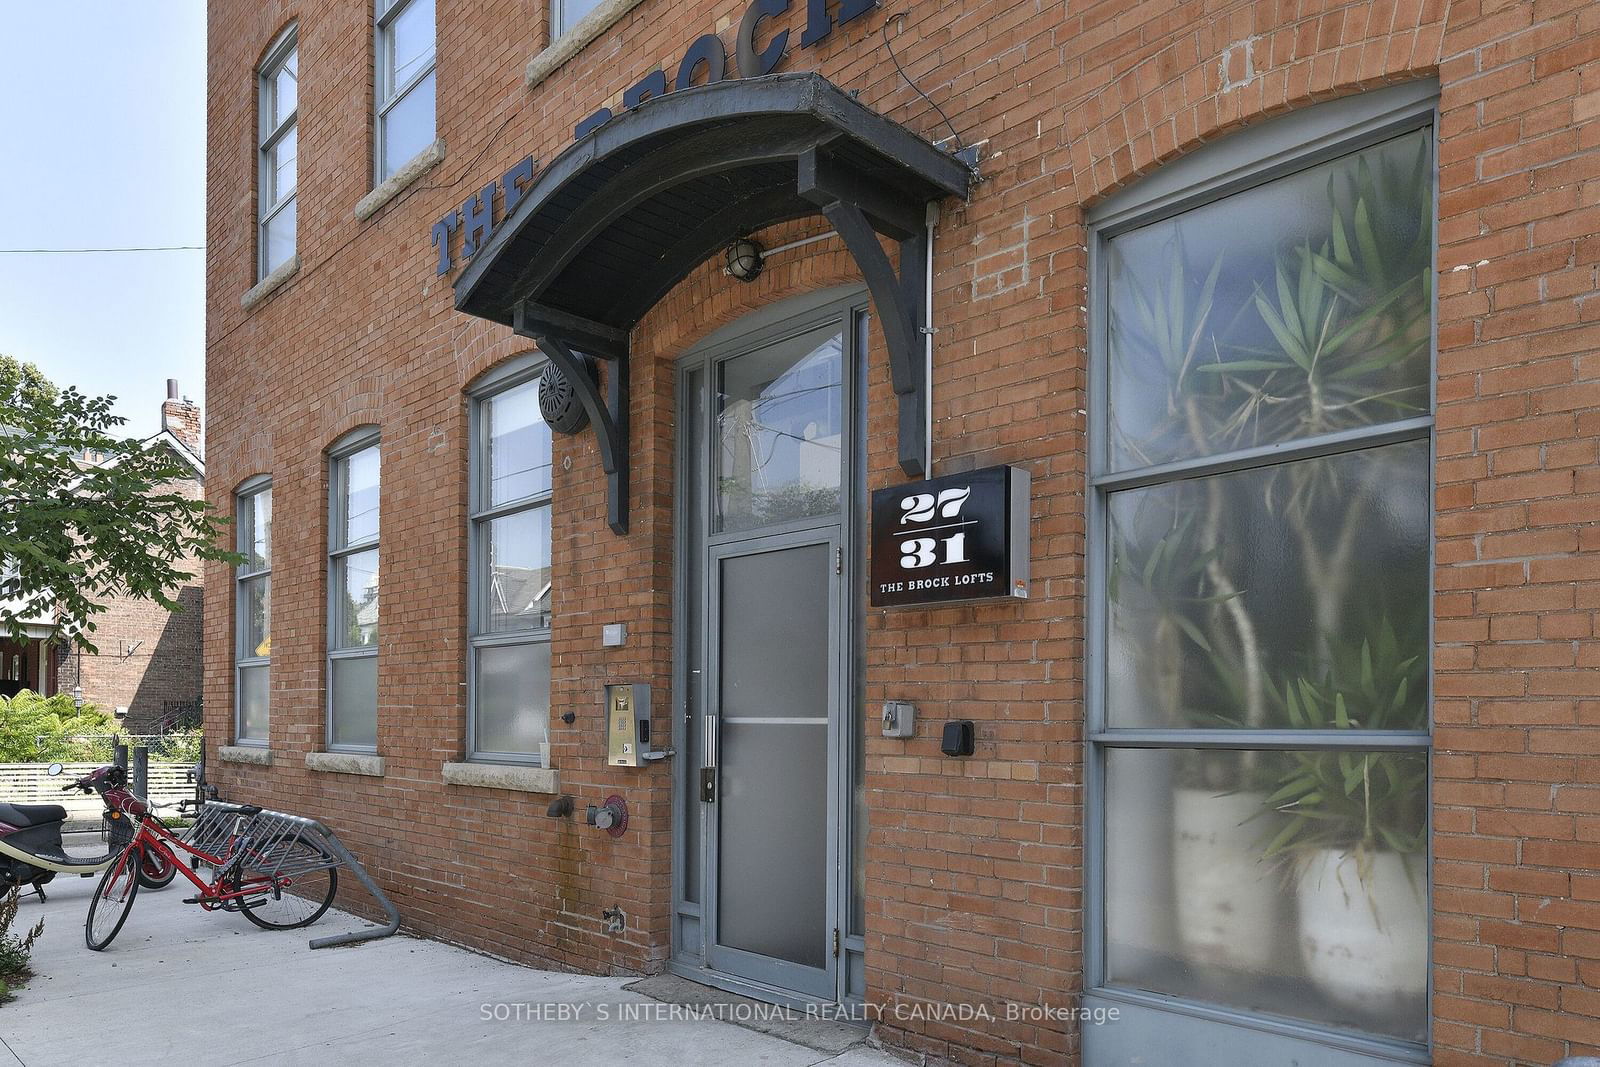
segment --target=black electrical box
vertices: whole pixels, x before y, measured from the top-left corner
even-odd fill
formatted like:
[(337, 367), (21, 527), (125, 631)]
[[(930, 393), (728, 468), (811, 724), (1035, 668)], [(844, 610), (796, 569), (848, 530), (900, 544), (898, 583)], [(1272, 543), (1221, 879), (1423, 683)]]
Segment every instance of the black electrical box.
[(946, 723), (943, 731), (941, 749), (944, 754), (952, 757), (973, 755), (975, 734), (973, 721), (968, 720), (959, 720)]

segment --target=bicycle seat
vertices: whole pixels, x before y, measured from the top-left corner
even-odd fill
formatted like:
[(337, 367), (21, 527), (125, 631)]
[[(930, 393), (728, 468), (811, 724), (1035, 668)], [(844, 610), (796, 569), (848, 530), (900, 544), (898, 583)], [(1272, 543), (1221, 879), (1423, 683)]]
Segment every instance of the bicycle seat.
[(18, 829), (66, 820), (67, 811), (63, 806), (51, 804), (15, 804), (0, 802), (0, 821), (12, 825)]

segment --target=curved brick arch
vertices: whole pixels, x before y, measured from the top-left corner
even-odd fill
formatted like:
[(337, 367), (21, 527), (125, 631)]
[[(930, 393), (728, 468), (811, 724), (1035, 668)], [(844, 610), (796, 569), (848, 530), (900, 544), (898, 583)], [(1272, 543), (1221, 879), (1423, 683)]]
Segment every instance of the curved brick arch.
[(1070, 141), (1070, 156), (1078, 203), (1085, 207), (1183, 153), (1249, 123), (1324, 99), (1438, 73), (1446, 23), (1443, 0), (1379, 0), (1371, 3), (1322, 0), (1291, 21), (1275, 21), (1283, 6), (1271, 0), (1258, 0), (1134, 53), (1130, 65), (1124, 52), (1110, 86), (1069, 110), (1068, 123), (1083, 130)]
[[(264, 4), (257, 14), (256, 29), (260, 44), (252, 70), (253, 74), (259, 75), (261, 67), (273, 47), (292, 29), (299, 33), (299, 15), (293, 3), (268, 3)], [(271, 29), (265, 36), (260, 35), (263, 29)]]
[(861, 273), (840, 239), (816, 220), (805, 220), (757, 232), (753, 237), (762, 246), (770, 249), (821, 235), (825, 240), (770, 255), (762, 272), (753, 282), (740, 282), (727, 275), (721, 255), (706, 261), (666, 295), (635, 329), (640, 352), (652, 359), (674, 358), (706, 336), (751, 312), (793, 296), (861, 280)]
[(260, 429), (236, 438), (222, 438), (209, 444), (206, 459), (209, 485), (220, 487), (231, 493), (238, 484), (253, 476), (273, 473), (275, 461), (273, 435), (271, 429)]
[(362, 376), (339, 383), (314, 409), (319, 423), (315, 438), (324, 450), (347, 433), (362, 426), (372, 425), (384, 429), (384, 398), (382, 385), (375, 376)]

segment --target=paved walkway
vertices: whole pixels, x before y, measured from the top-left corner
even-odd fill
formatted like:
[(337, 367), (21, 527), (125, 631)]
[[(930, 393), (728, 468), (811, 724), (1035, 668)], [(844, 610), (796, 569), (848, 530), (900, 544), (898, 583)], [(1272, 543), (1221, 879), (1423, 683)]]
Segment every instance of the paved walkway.
[[(189, 894), (181, 876), (168, 890), (140, 893), (127, 923), (109, 950), (93, 954), (83, 944), (83, 923), (94, 880), (61, 877), (48, 887), (48, 903), (25, 897), (17, 925), (46, 919), (46, 929), (34, 956), (37, 976), (0, 1010), (0, 1067), (116, 1062), (120, 1066), (146, 1064), (378, 1064), (382, 1063), (624, 1065), (889, 1067), (900, 1062), (863, 1045), (832, 1055), (729, 1023), (691, 1016), (623, 988), (631, 979), (576, 976), (514, 966), (442, 944), (401, 935), (350, 947), (309, 950), (308, 938), (361, 927), (362, 919), (332, 911), (308, 931), (273, 932), (257, 929), (240, 915), (202, 912), (179, 901)], [(626, 1012), (661, 1016), (625, 1022)]]

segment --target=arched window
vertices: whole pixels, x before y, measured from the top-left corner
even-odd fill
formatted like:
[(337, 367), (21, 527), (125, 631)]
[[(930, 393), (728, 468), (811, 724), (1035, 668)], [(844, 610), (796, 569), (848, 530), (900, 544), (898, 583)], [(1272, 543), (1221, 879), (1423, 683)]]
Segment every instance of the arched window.
[(378, 643), (379, 621), (380, 446), (377, 427), (366, 427), (345, 436), (330, 450), (328, 678), (327, 749), (373, 753), (377, 746)]

